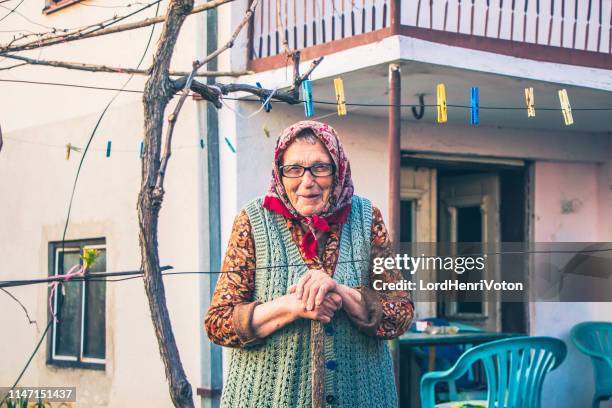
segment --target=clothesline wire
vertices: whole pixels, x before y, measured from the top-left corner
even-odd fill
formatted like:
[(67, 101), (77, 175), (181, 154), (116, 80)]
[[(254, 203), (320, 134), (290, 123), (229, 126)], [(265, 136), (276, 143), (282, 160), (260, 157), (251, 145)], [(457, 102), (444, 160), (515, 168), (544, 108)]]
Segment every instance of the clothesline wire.
[[(159, 268), (163, 276), (170, 275), (207, 275), (229, 273), (240, 273), (252, 271), (277, 269), (295, 267), (345, 264), (370, 262), (370, 259), (354, 259), (352, 260), (329, 262), (303, 262), (292, 264), (270, 265), (261, 267), (249, 268), (240, 268), (235, 270), (215, 271), (189, 271), (163, 272), (174, 268), (171, 266), (163, 266)], [(540, 250), (480, 252), (464, 253), (460, 254), (461, 257), (478, 255), (483, 256), (529, 254), (572, 254), (612, 252), (612, 248), (597, 248), (595, 249), (571, 250)], [(76, 276), (69, 281), (98, 281), (113, 282), (139, 278), (143, 275), (142, 271), (136, 270), (132, 271), (108, 272), (92, 272), (88, 273), (84, 276)], [(42, 278), (25, 280), (14, 280), (0, 281), (0, 288), (11, 287), (24, 286), (63, 280), (63, 276), (58, 278), (51, 276), (46, 278)], [(129, 276), (126, 278), (110, 279), (118, 276)], [(433, 257), (439, 255), (429, 255)]]
[[(64, 150), (67, 148), (65, 144), (63, 145), (59, 145), (41, 142), (36, 142), (27, 140), (19, 139), (11, 137), (3, 136), (3, 140), (8, 140), (20, 143), (35, 145), (40, 146), (60, 149)], [(113, 147), (112, 150), (113, 153), (131, 153), (136, 152), (141, 150), (138, 149), (117, 149)], [(189, 145), (182, 145), (174, 147), (173, 146), (173, 150), (179, 150), (197, 148), (201, 149), (201, 146)], [(106, 152), (108, 148), (90, 148), (89, 151)], [(74, 148), (78, 146), (71, 144)]]
[[(60, 86), (85, 89), (109, 91), (118, 91), (128, 93), (137, 93), (142, 94), (143, 90), (137, 90), (95, 86), (65, 83), (7, 79), (0, 79), (0, 82), (13, 83), (19, 83), (39, 85)], [(480, 105), (479, 110), (527, 110), (526, 106), (484, 106)], [(386, 103), (371, 103), (345, 102), (346, 106), (381, 107), (389, 107), (394, 105)], [(571, 111), (612, 111), (612, 106), (610, 107), (594, 107), (580, 108), (572, 107)], [(400, 104), (399, 106), (403, 108), (436, 107), (440, 105), (436, 104), (423, 104), (414, 103), (412, 104)], [(262, 103), (260, 99), (229, 97), (225, 97), (222, 99), (250, 102)], [(536, 111), (562, 111), (562, 107), (539, 107), (535, 106)], [(313, 99), (313, 104), (328, 105), (337, 105), (337, 101), (326, 101)], [(471, 109), (470, 105), (448, 103), (446, 107), (455, 108)], [(272, 99), (268, 103), (281, 103), (286, 104), (286, 102)], [(304, 100), (298, 99), (299, 104)]]

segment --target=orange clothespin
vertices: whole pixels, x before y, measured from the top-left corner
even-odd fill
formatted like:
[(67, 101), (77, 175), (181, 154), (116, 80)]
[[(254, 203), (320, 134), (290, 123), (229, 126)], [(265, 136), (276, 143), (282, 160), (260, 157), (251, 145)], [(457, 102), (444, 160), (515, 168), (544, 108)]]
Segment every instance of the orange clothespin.
[(558, 92), (562, 111), (566, 127), (574, 123), (572, 114), (571, 107), (567, 92), (564, 88)]
[(334, 81), (335, 92), (337, 104), (337, 108), (338, 116), (343, 116), (347, 114), (345, 97), (344, 93), (343, 80), (340, 78), (335, 78)]
[(534, 91), (532, 87), (528, 88), (525, 88), (525, 97), (527, 109), (528, 117), (534, 117), (536, 116), (535, 109), (535, 104)]
[(437, 84), (437, 103), (438, 123), (447, 123), (447, 106), (445, 86), (443, 83)]

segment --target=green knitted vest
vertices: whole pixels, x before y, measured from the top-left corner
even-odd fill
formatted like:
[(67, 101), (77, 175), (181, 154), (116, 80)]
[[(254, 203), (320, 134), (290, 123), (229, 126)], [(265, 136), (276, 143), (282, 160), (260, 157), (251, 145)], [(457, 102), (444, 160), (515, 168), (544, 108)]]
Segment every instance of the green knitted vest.
[[(242, 349), (231, 349), (227, 384), (223, 386), (222, 406), (227, 408), (242, 407), (311, 407), (310, 320), (299, 319), (267, 337), (264, 343)], [(390, 354), (386, 342), (366, 335), (356, 329), (342, 309), (334, 317), (331, 323), (325, 326), (325, 359), (326, 363), (325, 382), (326, 404), (333, 407), (397, 407), (396, 390)], [(246, 206), (254, 236), (256, 255), (256, 266), (254, 300), (266, 302), (286, 294), (289, 286), (297, 282), (307, 269), (283, 217), (262, 207), (262, 199), (255, 199)], [(372, 211), (371, 203), (366, 199), (354, 196), (349, 220), (342, 228), (339, 249), (339, 257), (334, 277), (336, 281), (351, 287), (368, 284)], [(288, 265), (280, 268), (273, 265)]]

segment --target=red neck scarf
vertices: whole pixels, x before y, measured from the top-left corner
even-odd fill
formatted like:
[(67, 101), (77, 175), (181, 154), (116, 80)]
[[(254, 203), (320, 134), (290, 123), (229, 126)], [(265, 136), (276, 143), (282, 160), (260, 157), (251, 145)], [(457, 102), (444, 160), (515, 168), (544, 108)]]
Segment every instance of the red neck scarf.
[[(330, 231), (330, 223), (346, 223), (350, 211), (354, 189), (351, 176), (350, 164), (343, 146), (334, 129), (328, 125), (317, 121), (306, 120), (294, 124), (283, 131), (277, 141), (275, 149), (271, 180), (264, 202), (264, 208), (282, 215), (286, 218), (296, 220), (308, 226), (308, 230), (303, 237), (300, 246), (307, 259), (315, 258), (317, 245), (315, 230)], [(323, 213), (309, 217), (305, 217), (298, 213), (292, 205), (284, 188), (278, 168), (283, 153), (295, 139), (299, 133), (306, 129), (310, 129), (325, 147), (330, 155), (336, 167), (336, 171), (330, 193), (328, 205)]]
[(274, 197), (266, 196), (264, 200), (263, 207), (269, 210), (280, 214), (289, 219), (293, 219), (308, 225), (308, 230), (303, 235), (300, 244), (300, 248), (305, 255), (306, 259), (314, 259), (316, 256), (317, 242), (315, 230), (320, 230), (326, 232), (330, 230), (330, 223), (336, 223), (343, 224), (347, 222), (351, 209), (351, 205), (349, 204), (328, 216), (322, 216), (314, 215), (311, 217), (295, 216), (288, 210), (280, 199)]

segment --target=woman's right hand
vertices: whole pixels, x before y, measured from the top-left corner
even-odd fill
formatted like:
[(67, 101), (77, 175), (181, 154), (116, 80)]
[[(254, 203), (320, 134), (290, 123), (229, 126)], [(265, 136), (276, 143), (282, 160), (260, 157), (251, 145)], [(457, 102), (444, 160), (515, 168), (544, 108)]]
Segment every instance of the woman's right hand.
[(315, 306), (314, 310), (309, 311), (304, 308), (302, 302), (294, 292), (290, 294), (292, 302), (295, 308), (295, 312), (298, 317), (319, 321), (326, 324), (330, 323), (336, 311), (338, 311), (342, 306), (342, 297), (338, 294), (334, 292), (328, 292), (320, 306)]

